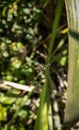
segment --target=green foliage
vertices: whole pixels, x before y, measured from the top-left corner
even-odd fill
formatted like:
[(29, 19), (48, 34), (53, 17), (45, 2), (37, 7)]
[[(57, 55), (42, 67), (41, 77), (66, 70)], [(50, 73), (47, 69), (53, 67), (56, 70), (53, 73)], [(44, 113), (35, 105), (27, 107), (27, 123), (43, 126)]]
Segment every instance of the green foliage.
[[(30, 65), (26, 65), (30, 63), (32, 55), (35, 52), (31, 51), (36, 47), (36, 44), (39, 44), (40, 39), (39, 28), (38, 29), (40, 14), (41, 12), (39, 8), (36, 7), (34, 2), (28, 2), (24, 0), (22, 2), (22, 3), (18, 0), (16, 2), (12, 1), (6, 2), (8, 1), (1, 1), (0, 8), (1, 13), (0, 18), (0, 36), (1, 34), (0, 43), (0, 60), (1, 76), (3, 79), (11, 81), (21, 82), (21, 79), (25, 85), (25, 81), (24, 77), (26, 78), (30, 76), (32, 74), (34, 74), (33, 68), (30, 68)], [(29, 54), (30, 55), (29, 59), (27, 62), (27, 58)], [(24, 72), (24, 68), (25, 68), (27, 72), (25, 74)], [(35, 63), (37, 62), (33, 62), (33, 66), (35, 66)]]
[[(66, 19), (65, 12), (64, 10), (62, 14), (63, 5), (64, 1), (62, 0), (57, 1), (55, 0), (46, 1), (44, 0), (35, 1), (31, 0), (30, 1), (22, 0), (23, 1), (18, 0), (14, 1), (12, 0), (6, 1), (4, 0), (0, 2), (0, 37), (0, 75), (1, 79), (0, 86), (1, 91), (0, 94), (0, 111), (1, 109), (0, 118), (0, 130), (33, 130), (35, 127), (35, 130), (39, 129), (40, 130), (50, 130), (54, 129), (61, 130), (61, 120), (63, 120), (62, 116), (59, 113), (62, 105), (63, 107), (64, 105), (63, 101), (58, 101), (57, 97), (59, 93), (62, 93), (60, 97), (62, 99), (62, 96), (64, 96), (64, 91), (66, 80), (63, 75), (66, 75), (67, 61), (67, 33), (62, 34), (65, 21), (60, 20), (60, 16)], [(31, 85), (35, 86), (33, 90), (29, 92), (21, 91), (23, 90), (14, 89), (2, 83), (5, 79), (6, 80), (19, 83), (20, 84), (28, 85), (29, 89)], [(37, 108), (38, 110), (38, 116), (37, 113)]]
[[(36, 122), (35, 126), (35, 130), (51, 130), (55, 129), (53, 127), (52, 121), (53, 122), (52, 120), (51, 122), (52, 118), (50, 120), (51, 123), (49, 123), (49, 117), (48, 119), (49, 113), (49, 106), (51, 106), (50, 101), (49, 95), (52, 94), (53, 94), (53, 92), (51, 93), (50, 94), (50, 90), (52, 90), (52, 88), (54, 92), (54, 87), (52, 84), (51, 80), (51, 76), (50, 76), (51, 74), (50, 69), (51, 67), (49, 66), (46, 70), (46, 74), (45, 72), (46, 77), (46, 81), (43, 87), (42, 91), (40, 95), (40, 104), (38, 113)], [(56, 31), (60, 21), (61, 11), (62, 13), (63, 3), (64, 3), (63, 0), (59, 0), (57, 4), (55, 19), (53, 24), (52, 31), (52, 35), (49, 46), (48, 52), (48, 56), (46, 60), (47, 64), (50, 63), (51, 63), (52, 52), (54, 45), (56, 35)], [(58, 130), (61, 130), (61, 126), (59, 121), (57, 118), (57, 121), (58, 125), (56, 126)], [(50, 127), (51, 125), (52, 127), (52, 128)], [(52, 112), (51, 113), (53, 116)]]
[[(28, 1), (24, 0), (22, 2), (19, 0), (15, 1), (11, 0), (7, 1), (4, 0), (0, 2), (0, 14), (1, 12), (0, 19), (0, 76), (2, 80), (5, 80), (17, 82), (21, 84), (35, 84), (35, 87), (38, 83), (40, 79), (41, 81), (43, 73), (38, 74), (36, 69), (35, 68), (39, 66), (40, 63), (37, 60), (37, 55), (35, 50), (38, 45), (40, 45), (41, 37), (41, 35), (39, 31), (39, 27), (41, 10), (37, 7), (35, 2)], [(32, 129), (36, 114), (31, 109), (31, 108), (35, 110), (36, 108), (34, 104), (35, 103), (31, 103), (31, 99), (29, 97), (26, 101), (25, 98), (25, 94), (21, 95), (21, 91), (13, 89), (9, 90), (8, 90), (6, 86), (1, 89), (0, 96), (0, 111), (1, 109), (0, 116), (0, 129), (11, 130), (23, 130), (28, 129), (28, 130)], [(35, 59), (32, 58), (36, 57), (35, 58)], [(28, 125), (31, 124), (30, 126)]]
[[(65, 119), (65, 124), (66, 122), (69, 126), (74, 125), (74, 123), (78, 121), (79, 119), (79, 113), (78, 109), (79, 110), (78, 98), (79, 92), (78, 94), (79, 90), (79, 38), (78, 38), (79, 36), (78, 31), (79, 33), (78, 29), (79, 23), (79, 14), (78, 9), (79, 1), (77, 0), (73, 2), (72, 0), (68, 1), (69, 0), (66, 0), (66, 5), (68, 18), (69, 34), (69, 68), (68, 73), (69, 71), (68, 76), (68, 89), (67, 102), (66, 106)], [(71, 3), (71, 7), (70, 5)]]
[(43, 87), (42, 94), (41, 92), (40, 99), (40, 105), (38, 115), (36, 122), (35, 129), (35, 130), (39, 129), (37, 130), (48, 130), (48, 109), (47, 98), (49, 98), (48, 93), (50, 93), (46, 91), (48, 91), (48, 88), (47, 81)]

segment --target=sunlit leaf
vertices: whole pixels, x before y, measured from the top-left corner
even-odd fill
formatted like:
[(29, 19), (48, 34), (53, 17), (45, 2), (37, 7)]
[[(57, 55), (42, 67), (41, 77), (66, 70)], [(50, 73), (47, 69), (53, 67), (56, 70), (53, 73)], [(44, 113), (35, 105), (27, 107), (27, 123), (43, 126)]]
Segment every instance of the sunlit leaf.
[(79, 24), (79, 0), (74, 1), (72, 0), (65, 0), (66, 4), (67, 14), (68, 19), (69, 33), (69, 63), (68, 78), (68, 85), (67, 100), (66, 106), (65, 117), (65, 123), (68, 123), (68, 125), (72, 125), (79, 120), (79, 102), (78, 104), (79, 100), (78, 102), (79, 90), (79, 32), (78, 28)]

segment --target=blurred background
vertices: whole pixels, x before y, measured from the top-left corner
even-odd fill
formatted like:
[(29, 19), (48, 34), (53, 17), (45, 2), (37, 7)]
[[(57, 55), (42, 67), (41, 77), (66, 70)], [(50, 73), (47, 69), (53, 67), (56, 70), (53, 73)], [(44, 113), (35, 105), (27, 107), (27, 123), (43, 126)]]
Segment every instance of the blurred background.
[[(63, 124), (63, 116), (65, 105), (66, 98), (67, 80), (68, 58), (68, 38), (67, 34), (68, 30), (67, 25), (67, 18), (64, 4), (63, 9), (61, 16), (60, 22), (57, 30), (56, 35), (54, 46), (53, 48), (52, 59), (50, 63), (46, 64), (46, 60), (48, 55), (48, 49), (51, 37), (53, 37), (51, 31), (52, 33), (52, 27), (56, 13), (57, 0), (22, 0), (11, 0), (5, 1), (7, 0), (3, 0), (1, 1), (0, 2), (0, 130), (32, 130), (34, 129), (35, 121), (37, 116), (37, 112), (39, 105), (39, 97), (42, 86), (44, 84), (45, 80), (45, 70), (50, 66), (52, 80), (53, 80), (55, 88), (56, 101), (58, 102), (58, 110), (59, 108), (58, 116), (60, 119), (61, 124)], [(37, 88), (34, 91), (29, 94), (28, 91), (26, 91), (22, 90), (21, 87), (25, 88), (26, 84), (30, 89), (32, 85), (33, 86)], [(55, 117), (56, 113), (55, 112), (55, 108), (51, 108), (54, 112), (54, 116), (52, 117), (54, 122), (54, 130), (58, 128), (56, 125)], [(20, 85), (20, 89), (16, 89), (14, 88)], [(53, 104), (52, 100), (50, 104)], [(13, 83), (18, 83), (16, 84), (11, 84)]]

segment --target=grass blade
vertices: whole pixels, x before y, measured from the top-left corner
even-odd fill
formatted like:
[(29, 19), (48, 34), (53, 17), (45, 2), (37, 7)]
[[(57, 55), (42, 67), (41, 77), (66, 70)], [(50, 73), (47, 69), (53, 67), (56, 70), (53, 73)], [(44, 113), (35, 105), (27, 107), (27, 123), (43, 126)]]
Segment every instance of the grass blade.
[(52, 118), (50, 117), (52, 117), (52, 113), (50, 101), (50, 86), (51, 88), (50, 84), (48, 72), (46, 72), (46, 81), (43, 87), (42, 91), (40, 95), (40, 104), (39, 108), (36, 122), (35, 127), (35, 129), (33, 130), (53, 130)]
[(72, 125), (77, 121), (79, 120), (79, 102), (78, 104), (79, 100), (78, 102), (79, 98), (78, 100), (79, 92), (79, 35), (78, 31), (79, 33), (78, 27), (79, 29), (79, 8), (78, 10), (79, 6), (79, 0), (65, 0), (66, 4), (67, 13), (68, 21), (68, 26), (70, 30), (69, 31), (69, 63), (68, 78), (68, 85), (67, 100), (66, 106), (65, 117), (65, 123), (69, 124), (67, 125)]
[(54, 21), (52, 28), (52, 32), (51, 33), (52, 37), (51, 38), (49, 47), (48, 52), (48, 62), (51, 60), (52, 52), (54, 44), (54, 43), (56, 36), (57, 29), (59, 24), (61, 15), (64, 2), (64, 0), (58, 0), (56, 9), (56, 13)]
[(47, 82), (46, 82), (43, 87), (40, 97), (40, 104), (38, 112), (38, 114), (35, 126), (35, 130), (48, 130), (48, 110), (47, 97)]

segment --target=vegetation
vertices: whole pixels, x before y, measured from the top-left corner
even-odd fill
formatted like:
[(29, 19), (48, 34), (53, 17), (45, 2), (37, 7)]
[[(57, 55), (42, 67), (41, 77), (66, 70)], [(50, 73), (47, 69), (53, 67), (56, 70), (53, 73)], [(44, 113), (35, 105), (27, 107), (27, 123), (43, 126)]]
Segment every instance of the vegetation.
[[(79, 2), (74, 0), (74, 4), (73, 5), (72, 0), (68, 1), (60, 0), (40, 0), (36, 1), (32, 0), (28, 1), (24, 0), (20, 1), (21, 0), (12, 1), (14, 0), (4, 0), (0, 2), (0, 9), (1, 13), (0, 18), (0, 91), (0, 129), (3, 130), (63, 130), (70, 130), (76, 120), (77, 122), (79, 118), (78, 115), (78, 111), (76, 111), (78, 108), (78, 90), (75, 89), (73, 85), (78, 86), (78, 63), (77, 65), (78, 57), (78, 46), (76, 52), (76, 45), (78, 45), (78, 21), (75, 21), (78, 15), (78, 6), (76, 11), (72, 9)], [(68, 29), (69, 26), (69, 33), (69, 72), (68, 69)], [(73, 88), (70, 95), (69, 87)], [(75, 111), (71, 111), (71, 107), (73, 107)], [(67, 71), (68, 73), (68, 84), (67, 81)], [(67, 85), (68, 87), (68, 98), (67, 95)], [(72, 4), (70, 12), (68, 11)], [(67, 97), (67, 104), (65, 108), (66, 101)], [(71, 46), (70, 42), (72, 42), (73, 46)], [(75, 130), (76, 126), (72, 129)], [(67, 20), (68, 19), (68, 28), (67, 23)], [(65, 114), (65, 120), (63, 119)], [(66, 13), (66, 8), (67, 10), (67, 16)], [(75, 17), (73, 16), (75, 12)], [(68, 85), (72, 83), (72, 85)]]
[[(79, 1), (74, 1), (74, 3), (73, 2), (72, 4), (72, 0), (70, 1), (68, 1), (66, 0), (67, 11), (68, 15), (68, 19), (69, 33), (69, 66), (68, 81), (68, 86), (69, 84), (68, 91), (68, 96), (66, 108), (65, 118), (65, 122), (69, 124), (70, 125), (71, 125), (78, 121), (79, 119), (79, 112), (77, 111), (79, 108), (78, 99), (79, 83), (79, 76), (78, 74), (79, 70), (79, 66), (78, 68), (79, 64), (78, 62), (79, 58), (79, 43), (78, 45), (79, 41), (78, 36), (79, 36), (78, 29), (79, 23), (78, 16), (79, 18), (79, 13), (78, 9)], [(71, 3), (71, 5), (73, 4), (74, 4), (74, 6), (71, 6), (71, 8), (70, 10), (69, 11), (70, 5)], [(72, 54), (73, 52), (73, 56), (72, 58)], [(74, 7), (76, 8), (72, 9)], [(71, 110), (72, 107), (72, 112)], [(72, 46), (71, 44), (72, 42)]]

